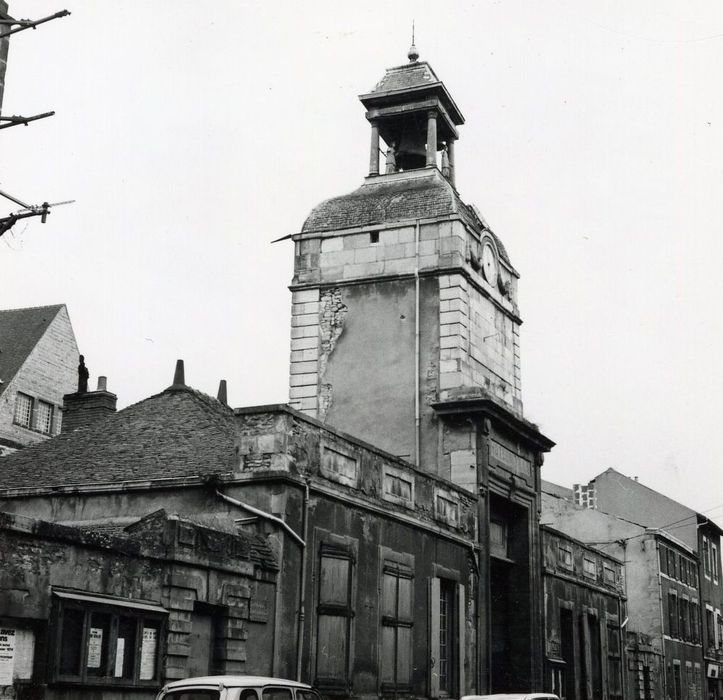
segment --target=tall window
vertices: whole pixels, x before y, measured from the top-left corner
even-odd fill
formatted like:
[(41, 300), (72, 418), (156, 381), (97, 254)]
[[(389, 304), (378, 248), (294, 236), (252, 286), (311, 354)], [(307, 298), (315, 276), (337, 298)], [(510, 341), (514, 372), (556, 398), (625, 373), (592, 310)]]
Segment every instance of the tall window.
[(36, 429), (45, 434), (51, 434), (52, 429), (54, 409), (53, 405), (41, 400), (37, 401), (36, 418)]
[(689, 619), (690, 617), (689, 625), (691, 641), (696, 642), (694, 643), (700, 642), (700, 637), (699, 620), (700, 610), (698, 602), (695, 600), (691, 600), (689, 606)]
[(21, 426), (28, 428), (32, 428), (32, 414), (33, 398), (22, 393), (18, 392), (16, 398), (14, 420), (15, 423)]
[(715, 543), (711, 543), (711, 565), (713, 580), (716, 585), (718, 582), (719, 565), (718, 552), (718, 548)]
[(412, 652), (412, 629), (413, 625), (412, 604), (412, 573), (409, 568), (392, 562), (385, 562), (383, 572), (382, 599), (382, 634), (381, 657), (382, 692), (411, 692)]
[(430, 655), (433, 661), (429, 666), (430, 680), (430, 696), (436, 697), (456, 696), (464, 685), (464, 630), (465, 590), (462, 585), (450, 580), (434, 577), (430, 582), (430, 640), (432, 647)]
[(707, 537), (703, 535), (703, 559), (704, 575), (710, 579), (711, 573), (711, 564), (710, 547), (710, 543)]
[(713, 609), (706, 605), (706, 628), (707, 638), (706, 642), (708, 648), (715, 646), (715, 621)]
[(320, 553), (319, 584), (319, 600), (317, 610), (317, 636), (316, 685), (321, 689), (333, 692), (347, 692), (349, 680), (349, 654), (352, 616), (352, 577), (353, 559), (349, 548), (323, 544)]
[(678, 637), (678, 600), (675, 591), (668, 591), (668, 633), (670, 637)]
[(610, 700), (622, 700), (622, 673), (621, 654), (620, 631), (618, 627), (609, 624), (607, 628), (608, 664), (608, 690)]
[(681, 669), (679, 661), (674, 660), (673, 663), (674, 692), (674, 700), (682, 700), (682, 688)]
[(74, 593), (56, 592), (54, 617), (56, 630), (55, 649), (52, 658), (52, 677), (58, 682), (132, 686), (157, 686), (159, 681), (161, 650), (166, 618), (163, 608), (146, 604), (139, 609), (125, 600), (108, 599), (107, 603), (102, 599)]
[(454, 586), (451, 581), (442, 580), (440, 584), (439, 617), (439, 693), (452, 694), (452, 683), (454, 663), (454, 642), (455, 638), (454, 621), (455, 617), (454, 604)]
[(685, 598), (681, 598), (679, 602), (679, 627), (678, 625), (680, 639), (689, 640), (690, 636), (689, 623), (689, 601)]

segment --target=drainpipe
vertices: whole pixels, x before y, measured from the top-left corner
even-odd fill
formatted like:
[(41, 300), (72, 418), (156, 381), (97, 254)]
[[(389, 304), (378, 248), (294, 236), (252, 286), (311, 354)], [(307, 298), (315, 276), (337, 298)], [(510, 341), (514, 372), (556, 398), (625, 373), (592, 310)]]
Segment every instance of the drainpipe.
[(419, 378), (420, 372), (420, 295), (419, 262), (420, 254), (419, 250), (420, 236), (420, 220), (417, 218), (415, 228), (415, 268), (414, 272), (415, 282), (415, 390), (415, 450), (416, 466), (421, 468), (420, 441), (420, 402), (419, 398), (420, 386), (420, 382)]
[(297, 635), (296, 679), (300, 681), (301, 671), (301, 660), (303, 648), (303, 626), (305, 618), (304, 593), (306, 578), (306, 540), (308, 531), (309, 481), (307, 478), (305, 484), (302, 519), (303, 538), (298, 535), (284, 520), (225, 494), (215, 488), (216, 495), (225, 501), (235, 506), (278, 525), (299, 545), (301, 555), (298, 622)]
[[(301, 682), (301, 672), (303, 645), (304, 637), (303, 637), (305, 617), (305, 591), (307, 572), (307, 566), (306, 547), (305, 544), (301, 549), (301, 570), (300, 574), (299, 605), (297, 636), (296, 680)], [(306, 543), (308, 536), (308, 519), (309, 499), (310, 487), (308, 477), (305, 481), (303, 507), (303, 523), (302, 530), (304, 543)]]

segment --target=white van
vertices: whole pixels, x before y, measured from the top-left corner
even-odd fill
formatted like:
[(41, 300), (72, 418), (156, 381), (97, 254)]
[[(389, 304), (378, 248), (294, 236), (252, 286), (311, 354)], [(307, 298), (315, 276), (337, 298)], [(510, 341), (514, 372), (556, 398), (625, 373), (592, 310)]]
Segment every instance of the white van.
[(267, 677), (232, 675), (225, 676), (212, 676), (191, 678), (168, 683), (157, 696), (156, 700), (321, 700), (319, 694), (308, 685), (296, 681)]

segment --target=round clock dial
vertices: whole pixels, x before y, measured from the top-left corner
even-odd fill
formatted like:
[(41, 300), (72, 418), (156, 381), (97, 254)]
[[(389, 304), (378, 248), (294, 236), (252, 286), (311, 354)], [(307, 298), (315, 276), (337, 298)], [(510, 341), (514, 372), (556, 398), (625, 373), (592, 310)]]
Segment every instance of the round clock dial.
[(483, 246), (481, 258), (482, 266), (482, 272), (485, 279), (490, 285), (495, 285), (497, 281), (498, 272), (496, 256), (492, 247), (488, 242)]

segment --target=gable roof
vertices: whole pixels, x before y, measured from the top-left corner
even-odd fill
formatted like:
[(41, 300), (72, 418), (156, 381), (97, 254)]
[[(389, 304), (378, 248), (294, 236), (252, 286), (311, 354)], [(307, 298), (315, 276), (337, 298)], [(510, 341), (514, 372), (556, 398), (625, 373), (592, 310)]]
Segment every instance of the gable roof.
[(47, 487), (117, 483), (121, 482), (225, 474), (235, 471), (238, 464), (236, 430), (233, 411), (215, 399), (188, 387), (175, 385), (160, 393), (126, 408), (88, 427), (61, 434), (53, 439), (6, 456), (0, 462), (2, 490), (42, 486)]
[(0, 310), (0, 381), (0, 396), (21, 368), (26, 360), (64, 305), (56, 305), (4, 310)]

